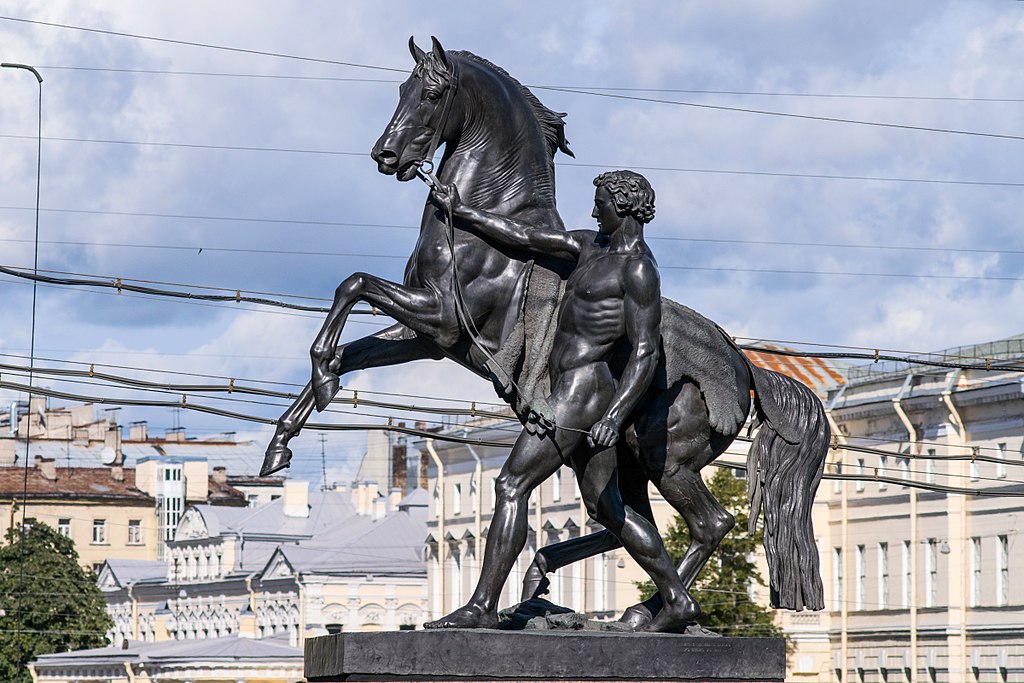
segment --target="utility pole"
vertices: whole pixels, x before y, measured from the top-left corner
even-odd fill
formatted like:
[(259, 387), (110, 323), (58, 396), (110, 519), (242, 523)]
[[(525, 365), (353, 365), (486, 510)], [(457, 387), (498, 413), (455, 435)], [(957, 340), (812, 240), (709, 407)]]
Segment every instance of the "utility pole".
[(319, 434), (321, 449), (322, 479), (321, 486), (321, 491), (325, 491), (328, 490), (326, 463), (325, 447), (326, 439), (326, 433), (320, 432)]

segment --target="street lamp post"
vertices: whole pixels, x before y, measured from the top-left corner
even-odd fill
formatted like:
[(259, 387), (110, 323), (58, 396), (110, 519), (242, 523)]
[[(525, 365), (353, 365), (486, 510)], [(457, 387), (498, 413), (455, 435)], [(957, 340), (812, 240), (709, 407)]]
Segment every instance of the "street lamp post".
[[(35, 210), (34, 255), (33, 274), (38, 277), (41, 160), (42, 88), (43, 79), (37, 69), (27, 64), (0, 62), (0, 67), (24, 70), (33, 74), (38, 84), (37, 149), (37, 164)], [(25, 480), (22, 504), (22, 532), (19, 586), (24, 586), (24, 550), (26, 542), (24, 535), (26, 517), (28, 470), (30, 455), (31, 418), (27, 420), (25, 459)], [(28, 392), (29, 404), (31, 407), (33, 378), (37, 300), (37, 280), (33, 280), (30, 343), (30, 362), (28, 380)], [(22, 606), (22, 591), (19, 591), (16, 609), (18, 642), (23, 642), (20, 638), (24, 621)], [(12, 421), (17, 417), (12, 414)]]

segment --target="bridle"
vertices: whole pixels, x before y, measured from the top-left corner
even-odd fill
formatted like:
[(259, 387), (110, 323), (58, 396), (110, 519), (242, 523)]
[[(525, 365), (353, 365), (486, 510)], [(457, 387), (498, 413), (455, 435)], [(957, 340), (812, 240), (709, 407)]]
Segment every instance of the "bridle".
[(445, 91), (444, 99), (440, 108), (436, 109), (428, 124), (433, 123), (433, 133), (422, 161), (417, 166), (417, 175), (431, 187), (439, 187), (440, 183), (434, 174), (433, 157), (439, 147), (443, 132), (447, 125), (459, 83), (459, 72), (457, 62), (453, 59), (449, 59), (450, 69), (448, 86)]

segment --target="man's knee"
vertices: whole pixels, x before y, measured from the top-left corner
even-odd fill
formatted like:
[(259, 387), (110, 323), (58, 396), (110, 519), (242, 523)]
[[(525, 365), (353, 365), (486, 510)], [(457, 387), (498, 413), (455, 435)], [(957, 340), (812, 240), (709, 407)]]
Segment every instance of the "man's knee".
[(502, 472), (495, 480), (495, 498), (499, 501), (507, 501), (519, 499), (527, 497), (533, 489), (533, 485), (529, 478), (525, 476), (506, 472)]

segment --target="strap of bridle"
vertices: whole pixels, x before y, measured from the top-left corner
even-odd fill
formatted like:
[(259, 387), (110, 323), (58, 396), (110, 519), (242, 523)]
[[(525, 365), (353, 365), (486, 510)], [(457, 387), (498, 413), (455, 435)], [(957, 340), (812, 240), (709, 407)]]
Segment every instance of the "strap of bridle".
[(433, 176), (433, 157), (439, 147), (443, 132), (446, 127), (453, 103), (459, 84), (459, 75), (457, 62), (450, 58), (449, 84), (445, 91), (444, 100), (439, 110), (438, 120), (422, 163), (428, 166), (427, 174)]

